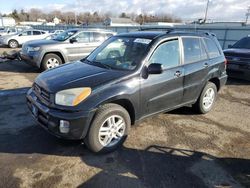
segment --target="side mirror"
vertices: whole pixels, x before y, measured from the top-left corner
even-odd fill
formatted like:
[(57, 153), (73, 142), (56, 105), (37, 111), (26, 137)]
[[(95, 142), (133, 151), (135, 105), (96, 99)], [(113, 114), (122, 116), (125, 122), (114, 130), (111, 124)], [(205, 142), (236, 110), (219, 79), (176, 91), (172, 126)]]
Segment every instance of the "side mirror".
[(69, 41), (70, 43), (74, 43), (77, 42), (77, 39), (73, 37), (73, 39), (72, 37)]
[(162, 64), (157, 63), (153, 63), (149, 65), (148, 68), (148, 73), (151, 74), (161, 74), (163, 71)]
[(232, 47), (231, 43), (229, 46), (228, 44), (228, 48), (232, 48)]
[(17, 35), (20, 36), (22, 36), (22, 34)]

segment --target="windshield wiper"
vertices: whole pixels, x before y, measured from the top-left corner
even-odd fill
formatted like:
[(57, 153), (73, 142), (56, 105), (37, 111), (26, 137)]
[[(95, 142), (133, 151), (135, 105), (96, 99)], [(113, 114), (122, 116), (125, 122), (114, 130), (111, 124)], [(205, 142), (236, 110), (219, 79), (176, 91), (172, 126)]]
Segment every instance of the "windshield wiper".
[(113, 67), (107, 64), (104, 64), (100, 62), (96, 61), (91, 61), (87, 59), (80, 60), (83, 61), (81, 62), (87, 61), (89, 65), (90, 64), (95, 64), (100, 67), (100, 66), (107, 69), (113, 69)]

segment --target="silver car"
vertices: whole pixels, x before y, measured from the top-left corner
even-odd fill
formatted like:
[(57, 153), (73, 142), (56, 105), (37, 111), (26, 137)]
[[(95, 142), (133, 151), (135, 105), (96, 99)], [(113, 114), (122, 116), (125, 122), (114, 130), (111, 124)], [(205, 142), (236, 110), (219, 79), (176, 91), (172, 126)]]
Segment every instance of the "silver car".
[(22, 59), (43, 70), (51, 69), (65, 63), (76, 60), (79, 60), (85, 57), (94, 49), (100, 45), (103, 41), (117, 33), (110, 31), (98, 29), (71, 29), (61, 33), (51, 40), (40, 40), (28, 42), (24, 44), (20, 53)]
[(17, 48), (19, 46), (24, 44), (25, 42), (33, 40), (43, 39), (47, 37), (49, 35), (48, 32), (39, 30), (24, 30), (26, 31), (19, 32), (15, 34), (3, 36), (0, 39), (0, 44), (6, 45), (10, 47), (11, 48)]

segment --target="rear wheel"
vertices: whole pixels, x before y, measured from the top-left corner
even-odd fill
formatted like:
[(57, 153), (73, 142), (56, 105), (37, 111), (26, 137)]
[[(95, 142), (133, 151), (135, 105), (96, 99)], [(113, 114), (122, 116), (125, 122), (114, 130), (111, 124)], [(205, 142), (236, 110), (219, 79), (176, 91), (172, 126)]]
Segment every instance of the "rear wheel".
[(126, 139), (127, 136), (131, 125), (131, 122), (130, 117), (128, 113), (122, 106), (115, 104), (110, 103), (103, 106), (99, 108), (95, 117), (92, 123), (88, 134), (84, 141), (88, 148), (92, 151), (96, 153), (109, 152), (114, 151), (117, 147), (121, 146)]
[(194, 106), (198, 111), (200, 113), (204, 114), (209, 112), (213, 107), (217, 97), (217, 88), (215, 84), (211, 82), (208, 82), (204, 88), (198, 100), (197, 101)]
[(42, 64), (41, 66), (42, 70), (46, 70), (54, 68), (62, 64), (62, 60), (58, 55), (54, 54), (47, 54), (43, 59)]
[(19, 45), (17, 41), (15, 40), (11, 40), (8, 42), (8, 46), (11, 48), (17, 48)]

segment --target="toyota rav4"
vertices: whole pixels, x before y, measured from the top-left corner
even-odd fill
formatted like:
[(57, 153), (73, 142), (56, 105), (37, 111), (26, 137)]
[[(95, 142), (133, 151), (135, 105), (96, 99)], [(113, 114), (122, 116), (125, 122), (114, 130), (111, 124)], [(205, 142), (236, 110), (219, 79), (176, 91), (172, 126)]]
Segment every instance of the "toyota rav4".
[(95, 153), (113, 151), (125, 141), (131, 126), (140, 120), (152, 115), (168, 111), (184, 106), (194, 106), (201, 113), (206, 113), (210, 111), (215, 103), (218, 92), (227, 81), (226, 62), (222, 50), (215, 36), (209, 33), (191, 33), (170, 31), (168, 32), (139, 32), (116, 35), (110, 38), (92, 52), (88, 57), (70, 64), (66, 64), (44, 72), (37, 77), (33, 86), (27, 93), (28, 106), (39, 124), (55, 136), (68, 139), (83, 139), (88, 148)]

